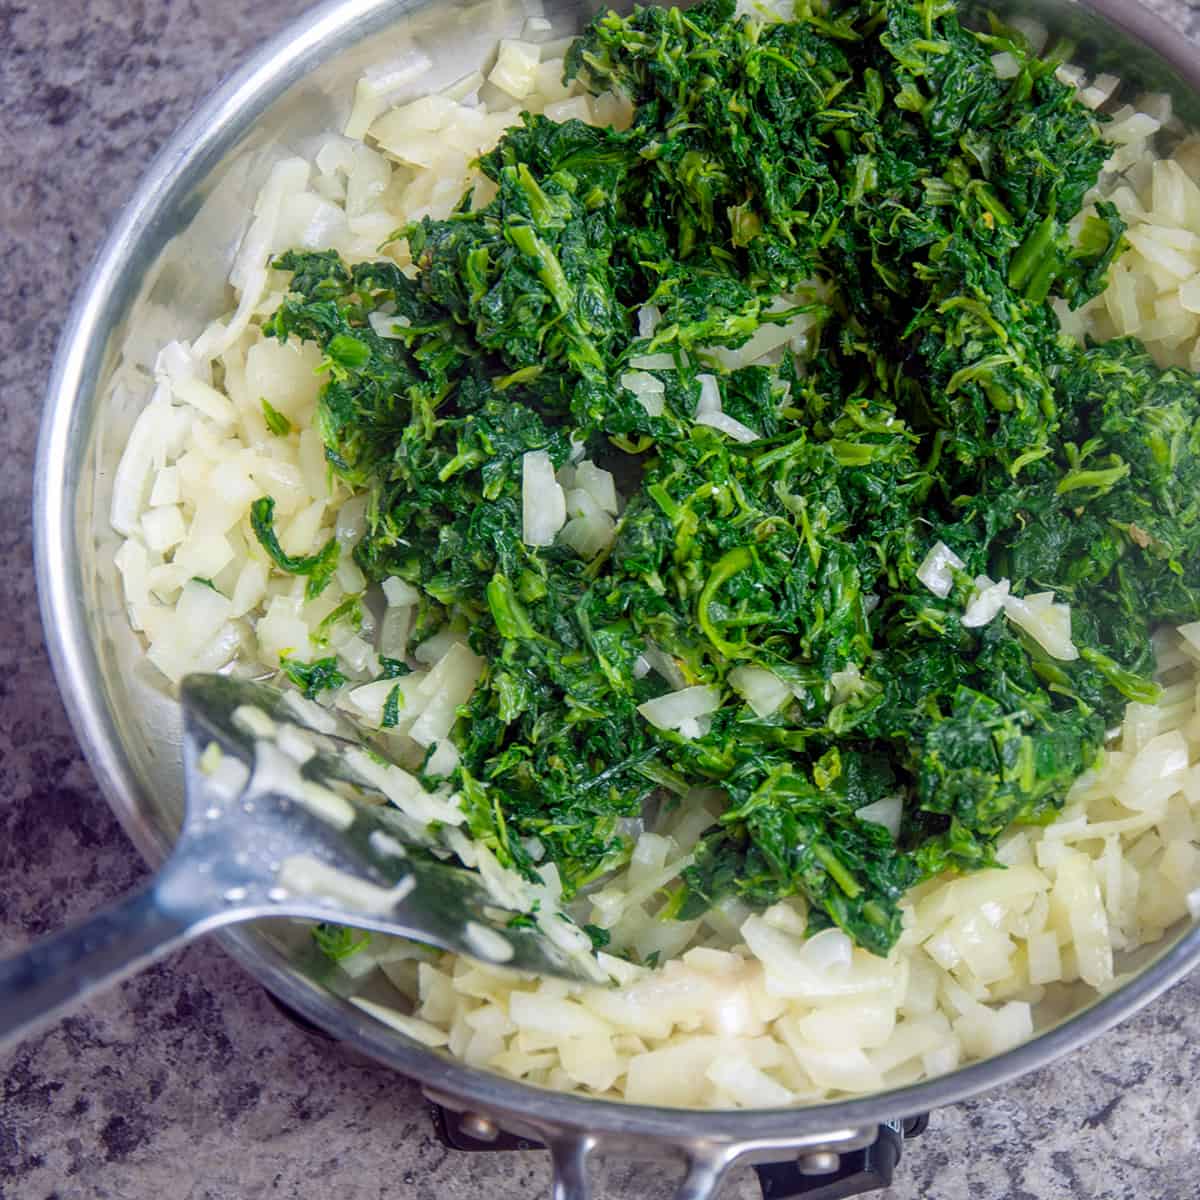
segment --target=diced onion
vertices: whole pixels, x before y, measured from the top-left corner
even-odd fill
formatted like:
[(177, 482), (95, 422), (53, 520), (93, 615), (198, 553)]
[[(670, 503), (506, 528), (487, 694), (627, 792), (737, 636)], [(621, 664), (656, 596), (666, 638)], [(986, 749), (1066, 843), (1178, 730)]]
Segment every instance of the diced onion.
[(404, 1014), (392, 1007), (383, 1005), (360, 997), (352, 997), (351, 1002), (377, 1020), (396, 1030), (414, 1041), (433, 1048), (444, 1046), (450, 1041), (448, 1033), (427, 1021)]
[(717, 378), (711, 374), (704, 373), (696, 375), (696, 379), (700, 386), (700, 395), (697, 410), (697, 416), (715, 413), (722, 411), (722, 400)]
[(615, 525), (612, 518), (597, 507), (594, 511), (572, 517), (564, 526), (558, 536), (560, 541), (575, 550), (582, 558), (590, 560), (613, 543), (615, 532)]
[(991, 62), (997, 77), (1002, 80), (1014, 79), (1020, 72), (1021, 65), (1018, 59), (1010, 52), (1002, 52), (992, 56)]
[(1081, 978), (1092, 987), (1103, 988), (1112, 981), (1114, 972), (1111, 941), (1100, 889), (1090, 860), (1081, 852), (1069, 852), (1059, 864), (1052, 899), (1069, 931), (1074, 944), (1076, 958)]
[(654, 304), (642, 306), (638, 311), (637, 316), (638, 320), (639, 336), (644, 339), (652, 338), (662, 319), (661, 311)]
[[(774, 355), (788, 345), (802, 343), (819, 319), (812, 313), (803, 313), (782, 324), (768, 322), (762, 323), (748, 341), (737, 349), (717, 347), (708, 352), (727, 370), (735, 370)], [(792, 306), (791, 298), (781, 297), (771, 305), (772, 311), (783, 311)]]
[(522, 485), (523, 541), (530, 546), (547, 546), (552, 544), (556, 535), (566, 522), (566, 504), (563, 490), (556, 480), (553, 465), (546, 451), (531, 451), (524, 454), (522, 462)]
[(539, 48), (534, 44), (517, 40), (504, 39), (500, 42), (497, 61), (487, 80), (517, 99), (524, 99), (534, 90), (536, 71), (540, 58)]
[(617, 515), (619, 506), (615, 483), (612, 473), (599, 467), (588, 459), (579, 462), (575, 470), (574, 482), (576, 486), (588, 492), (601, 509), (613, 516)]
[(410, 326), (411, 322), (408, 318), (398, 314), (385, 314), (377, 310), (369, 314), (368, 320), (374, 332), (380, 337), (393, 340), (403, 340), (405, 335), (402, 331)]
[(665, 383), (644, 371), (624, 372), (620, 378), (621, 386), (635, 395), (650, 417), (660, 417), (665, 409)]
[(153, 486), (149, 499), (149, 503), (152, 508), (179, 503), (181, 498), (179, 480), (178, 469), (174, 467), (163, 467), (155, 473)]
[(734, 1057), (717, 1057), (706, 1070), (707, 1078), (723, 1090), (735, 1103), (744, 1107), (781, 1107), (795, 1102), (795, 1095), (746, 1059)]
[(1053, 603), (1038, 603), (1040, 598), (1031, 596), (1022, 599), (1009, 595), (1003, 599), (1004, 610), (1008, 619), (1027, 633), (1045, 649), (1051, 656), (1063, 661), (1072, 661), (1079, 658), (1079, 652), (1071, 640), (1070, 609), (1068, 605)]
[(916, 573), (917, 577), (932, 593), (940, 598), (946, 598), (953, 588), (953, 570), (962, 570), (965, 564), (953, 551), (939, 540), (929, 551)]
[(667, 694), (639, 705), (638, 710), (645, 719), (658, 728), (667, 730), (676, 729), (686, 720), (693, 720), (717, 711), (721, 703), (720, 692), (714, 687), (697, 685)]
[(1034, 54), (1040, 54), (1046, 46), (1050, 34), (1044, 24), (1032, 18), (1018, 15), (1008, 19), (1008, 24), (1024, 36)]
[(223, 355), (247, 330), (267, 282), (267, 271), (285, 198), (306, 192), (311, 171), (311, 165), (304, 159), (295, 157), (285, 159), (274, 166), (255, 206), (255, 216), (241, 243), (229, 280), (240, 295), (237, 309), (227, 321), (213, 323), (193, 346), (193, 356), (202, 362)]
[(424, 709), (408, 733), (419, 745), (428, 746), (447, 737), (457, 715), (457, 709), (469, 699), (484, 668), (484, 661), (461, 643), (455, 643), (437, 663), (419, 689), (418, 697), (424, 704)]
[(988, 625), (1004, 608), (1004, 603), (1010, 592), (1010, 582), (1007, 578), (995, 583), (986, 576), (978, 576), (975, 580), (975, 593), (964, 612), (961, 623), (967, 628), (978, 628)]
[(675, 659), (663, 651), (655, 644), (648, 642), (641, 655), (659, 675), (676, 690), (682, 689), (687, 682)]
[(672, 371), (677, 370), (677, 365), (673, 355), (665, 353), (658, 353), (635, 356), (629, 360), (629, 365), (637, 371), (665, 370)]
[(432, 68), (432, 60), (421, 51), (411, 50), (388, 62), (370, 70), (358, 81), (352, 112), (343, 132), (345, 137), (358, 140), (364, 137), (374, 121), (384, 110), (395, 95)]
[(140, 412), (131, 431), (114, 476), (110, 521), (114, 529), (126, 536), (133, 536), (137, 531), (156, 468), (182, 440), (191, 422), (190, 414), (171, 405), (164, 388), (155, 394), (155, 399)]
[(399, 732), (408, 729), (423, 710), (427, 697), (419, 692), (427, 677), (427, 672), (416, 671), (397, 679), (386, 679), (374, 681), (351, 690), (343, 701), (339, 697), (339, 704), (357, 715), (368, 724), (376, 728), (381, 728), (386, 705), (395, 692)]
[(730, 686), (745, 700), (760, 718), (766, 718), (779, 710), (792, 696), (791, 688), (771, 672), (763, 668), (747, 666), (739, 666), (730, 671), (728, 678)]
[(855, 816), (861, 820), (881, 825), (888, 829), (894, 839), (898, 839), (903, 815), (903, 796), (887, 797), (856, 810)]
[(176, 505), (170, 505), (160, 508), (151, 508), (141, 516), (141, 532), (149, 549), (159, 554), (171, 549), (184, 539), (187, 528), (180, 508)]
[(542, 114), (549, 120), (560, 123), (572, 120), (580, 120), (587, 124), (593, 123), (592, 101), (586, 96), (574, 96), (567, 99), (547, 104)]
[(856, 664), (850, 663), (843, 670), (832, 673), (829, 681), (833, 688), (833, 699), (835, 704), (841, 704), (860, 692), (864, 686), (861, 672)]
[(417, 604), (420, 599), (420, 593), (409, 583), (397, 576), (390, 576), (383, 581), (382, 588), (389, 606), (409, 606)]
[(695, 423), (709, 426), (725, 433), (739, 443), (749, 443), (759, 440), (760, 435), (754, 430), (733, 418), (723, 412), (699, 412)]
[(977, 1057), (988, 1057), (1001, 1054), (1029, 1039), (1033, 1033), (1032, 1009), (1028, 1003), (1011, 1002), (996, 1010), (991, 1010), (981, 1005), (955, 1023), (954, 1031), (967, 1053)]
[(1151, 738), (1129, 765), (1123, 779), (1116, 789), (1117, 797), (1125, 807), (1135, 811), (1147, 811), (1158, 807), (1182, 787), (1184, 774), (1189, 769), (1190, 755), (1187, 741), (1181, 731), (1173, 730)]

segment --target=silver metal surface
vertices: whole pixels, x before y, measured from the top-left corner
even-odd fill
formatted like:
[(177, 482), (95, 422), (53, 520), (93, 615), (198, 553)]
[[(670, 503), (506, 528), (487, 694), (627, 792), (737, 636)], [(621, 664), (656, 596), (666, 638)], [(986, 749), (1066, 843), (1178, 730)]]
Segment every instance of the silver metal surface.
[(463, 1115), (460, 1124), (460, 1129), (471, 1138), (483, 1142), (492, 1142), (497, 1140), (500, 1132), (498, 1126), (489, 1118), (477, 1113), (468, 1113)]
[[(347, 756), (363, 749), (352, 726), (294, 693), (215, 675), (194, 675), (183, 679), (185, 808), (181, 832), (168, 859), (148, 887), (103, 912), (0, 963), (0, 1045), (44, 1025), (95, 990), (113, 984), (189, 940), (225, 926), (265, 919), (291, 918), (348, 925), (413, 939), (519, 970), (586, 979), (553, 944), (534, 928), (512, 928), (476, 875), (441, 861), (431, 852), (440, 846), (388, 803)], [(288, 868), (301, 858), (329, 878), (313, 887)], [(492, 1122), (473, 1114), (481, 1141), (499, 1134)], [(252, 708), (268, 732), (253, 731), (241, 714)], [(338, 793), (340, 784), (364, 800), (353, 804)], [(320, 806), (306, 804), (305, 786), (315, 790)]]
[[(496, 37), (516, 35), (528, 14), (549, 16), (556, 35), (572, 33), (591, 10), (579, 0), (510, 0), (473, 6), (382, 0), (339, 0), (317, 9), (264, 49), (220, 89), (164, 150), (114, 231), (69, 319), (50, 386), (40, 448), (35, 504), (40, 592), (48, 642), (74, 727), (105, 792), (132, 839), (154, 862), (162, 859), (180, 820), (177, 717), (173, 703), (139, 662), (141, 647), (126, 623), (112, 558), (116, 543), (106, 521), (113, 466), (146, 391), (154, 351), (170, 337), (191, 337), (229, 304), (223, 281), (257, 185), (273, 161), (341, 123), (361, 67), (417, 47), (435, 62), (432, 72), (413, 84), (412, 95), (447, 83), (489, 56)], [(1130, 981), (1010, 1052), (926, 1083), (866, 1098), (794, 1110), (683, 1113), (551, 1093), (467, 1067), (381, 1026), (315, 980), (268, 931), (250, 927), (220, 934), (231, 953), (287, 1004), (340, 1039), (411, 1076), (435, 1082), (448, 1107), (487, 1114), (505, 1129), (546, 1140), (595, 1139), (604, 1152), (673, 1154), (700, 1164), (692, 1197), (704, 1197), (715, 1179), (712, 1164), (868, 1144), (879, 1122), (959, 1101), (1048, 1063), (1135, 1012), (1200, 963), (1200, 928), (1179, 927), (1138, 958)], [(985, 6), (1039, 16), (1053, 28), (1068, 27), (1083, 65), (1104, 63), (1172, 92), (1185, 115), (1199, 111), (1200, 67), (1188, 43), (1131, 0), (1012, 0)]]
[(590, 1200), (591, 1190), (588, 1174), (588, 1163), (598, 1141), (591, 1135), (573, 1132), (562, 1136), (556, 1137), (547, 1142), (554, 1170), (552, 1200)]
[(841, 1161), (841, 1155), (831, 1151), (823, 1151), (802, 1155), (797, 1161), (797, 1167), (801, 1174), (809, 1176), (821, 1176), (833, 1174), (838, 1171)]

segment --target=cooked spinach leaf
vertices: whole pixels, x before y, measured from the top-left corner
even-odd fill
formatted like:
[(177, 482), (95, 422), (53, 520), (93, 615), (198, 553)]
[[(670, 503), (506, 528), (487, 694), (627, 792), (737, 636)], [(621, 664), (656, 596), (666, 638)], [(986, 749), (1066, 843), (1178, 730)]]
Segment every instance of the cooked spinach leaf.
[(287, 436), (292, 430), (292, 425), (287, 416), (274, 408), (264, 397), (261, 401), (261, 405), (265, 422), (270, 433), (276, 436)]
[(287, 573), (307, 576), (306, 597), (312, 600), (324, 590), (337, 568), (340, 548), (336, 538), (330, 538), (318, 553), (307, 556), (290, 556), (282, 549), (274, 529), (275, 500), (270, 497), (261, 497), (251, 505), (251, 524), (257, 540), (278, 567)]
[(364, 931), (329, 923), (322, 922), (314, 926), (311, 931), (313, 939), (321, 953), (335, 963), (347, 958), (365, 948), (370, 943), (370, 934)]
[(309, 699), (315, 699), (322, 691), (340, 688), (348, 681), (339, 668), (336, 656), (330, 656), (307, 663), (283, 654), (280, 660), (281, 667), (287, 677)]

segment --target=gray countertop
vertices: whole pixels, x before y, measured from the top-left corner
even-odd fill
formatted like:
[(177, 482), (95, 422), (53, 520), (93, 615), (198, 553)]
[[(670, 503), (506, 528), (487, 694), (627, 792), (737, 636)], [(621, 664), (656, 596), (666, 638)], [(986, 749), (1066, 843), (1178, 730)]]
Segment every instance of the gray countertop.
[[(100, 240), (154, 151), (246, 50), (307, 6), (294, 0), (0, 0), (0, 365), (0, 598), (11, 622), (0, 635), (0, 952), (60, 927), (134, 886), (146, 870), (108, 812), (67, 724), (47, 661), (37, 614), (29, 531), (32, 456), (41, 395), (63, 312)], [(45, 1034), (0, 1057), (0, 1200), (248, 1200), (259, 1197), (425, 1200), (480, 1196), (532, 1200), (550, 1193), (544, 1154), (463, 1155), (446, 1150), (434, 1136), (416, 1085), (302, 1033), (277, 1013), (259, 986), (209, 942), (189, 948), (89, 1005)], [(1198, 1200), (1200, 1182), (1200, 977), (1195, 977), (1089, 1048), (973, 1103), (937, 1112), (924, 1139), (910, 1146), (889, 1195), (895, 1200), (1047, 1200), (1055, 1198)], [(615, 1160), (599, 1167), (599, 1200), (642, 1200), (665, 1193), (665, 1175)], [(1150, 4), (1185, 34), (1200, 35), (1200, 10), (1180, 0), (1155, 0)], [(731, 1180), (724, 1195), (746, 1200), (759, 1194), (751, 1175)]]

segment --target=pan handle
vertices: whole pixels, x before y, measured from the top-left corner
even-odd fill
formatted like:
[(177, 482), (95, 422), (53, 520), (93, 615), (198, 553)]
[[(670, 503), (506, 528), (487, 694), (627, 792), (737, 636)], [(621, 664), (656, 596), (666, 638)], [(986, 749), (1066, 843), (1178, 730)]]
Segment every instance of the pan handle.
[[(552, 1200), (593, 1200), (588, 1169), (593, 1154), (612, 1154), (635, 1159), (673, 1158), (685, 1164), (684, 1177), (674, 1193), (674, 1200), (713, 1200), (730, 1170), (740, 1163), (757, 1166), (764, 1195), (772, 1200), (803, 1196), (818, 1200), (854, 1196), (888, 1186), (899, 1148), (896, 1144), (881, 1167), (876, 1149), (892, 1126), (853, 1126), (790, 1137), (739, 1140), (685, 1135), (667, 1139), (635, 1133), (607, 1135), (572, 1126), (529, 1121), (514, 1114), (487, 1115), (467, 1099), (424, 1087), (437, 1133), (447, 1146), (465, 1153), (546, 1148), (550, 1152), (553, 1170)], [(893, 1128), (897, 1142), (903, 1136), (900, 1125)], [(912, 1122), (914, 1137), (921, 1122)]]
[[(752, 1143), (720, 1143), (690, 1147), (686, 1152), (686, 1171), (673, 1200), (714, 1200), (729, 1171), (742, 1160), (760, 1161), (765, 1147)], [(545, 1139), (551, 1154), (554, 1180), (551, 1200), (592, 1200), (592, 1191), (588, 1175), (588, 1163), (592, 1153), (602, 1145), (594, 1134), (559, 1134)], [(826, 1190), (820, 1178), (837, 1172), (840, 1155), (839, 1149), (813, 1147), (801, 1150), (796, 1161), (801, 1175), (817, 1176), (809, 1184), (823, 1196), (852, 1196), (879, 1185), (857, 1187), (844, 1180), (843, 1186)], [(857, 1149), (872, 1140), (858, 1131), (846, 1131)], [(798, 1196), (809, 1192), (810, 1186), (805, 1186), (802, 1191), (789, 1191), (785, 1194)], [(772, 1194), (764, 1182), (764, 1196)]]
[[(592, 1192), (588, 1175), (588, 1161), (599, 1143), (593, 1135), (581, 1135), (556, 1138), (548, 1143), (554, 1172), (552, 1200), (591, 1200)], [(735, 1151), (724, 1149), (718, 1152), (698, 1153), (688, 1159), (686, 1173), (675, 1195), (675, 1200), (713, 1200), (729, 1169), (741, 1156)]]
[(675, 1200), (710, 1200), (715, 1197), (726, 1175), (739, 1156), (735, 1153), (705, 1153), (689, 1159), (686, 1174), (677, 1191)]
[(591, 1189), (588, 1174), (588, 1161), (597, 1144), (595, 1138), (586, 1134), (559, 1138), (548, 1142), (553, 1170), (552, 1200), (591, 1200)]

